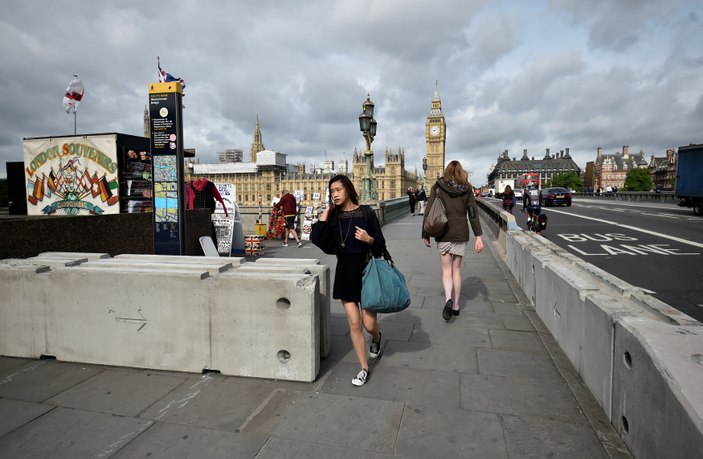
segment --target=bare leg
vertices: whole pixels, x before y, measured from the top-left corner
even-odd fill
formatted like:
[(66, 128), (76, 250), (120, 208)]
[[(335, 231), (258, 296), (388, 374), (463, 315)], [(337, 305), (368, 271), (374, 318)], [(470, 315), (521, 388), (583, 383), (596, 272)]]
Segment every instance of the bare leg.
[(461, 268), (462, 256), (453, 255), (451, 260), (452, 270), (452, 281), (454, 293), (454, 299), (453, 310), (459, 310), (459, 300), (461, 292), (462, 283), (461, 274)]
[(358, 304), (354, 302), (348, 302), (342, 301), (348, 320), (352, 344), (361, 368), (368, 369), (368, 361), (366, 353), (366, 340), (362, 328), (361, 313)]
[(442, 269), (442, 281), (444, 289), (445, 297), (445, 301), (452, 299), (452, 286), (453, 281), (452, 266), (452, 255), (448, 253), (444, 254), (440, 254), (441, 263)]
[(364, 310), (362, 310), (362, 319), (364, 327), (367, 331), (371, 335), (374, 342), (378, 342), (380, 330), (378, 323), (377, 317), (377, 313)]

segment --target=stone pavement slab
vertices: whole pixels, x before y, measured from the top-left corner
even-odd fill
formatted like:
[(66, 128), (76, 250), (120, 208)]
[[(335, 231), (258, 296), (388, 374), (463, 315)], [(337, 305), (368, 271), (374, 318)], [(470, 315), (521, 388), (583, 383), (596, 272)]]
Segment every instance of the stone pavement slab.
[(55, 408), (54, 406), (42, 404), (9, 399), (0, 399), (0, 437), (30, 422), (34, 419)]
[(128, 444), (150, 426), (153, 422), (142, 419), (60, 407), (56, 408), (0, 438), (0, 456), (10, 458), (64, 458), (109, 457)]
[[(491, 245), (490, 235), (483, 236), (486, 249), (479, 255), (470, 248), (462, 264), (461, 314), (447, 323), (440, 317), (444, 302), (439, 259), (435, 246), (426, 249), (419, 238), (421, 218), (408, 216), (383, 227), (394, 262), (406, 276), (412, 296), (412, 306), (401, 313), (380, 316), (383, 338), (381, 358), (371, 361), (371, 375), (366, 385), (358, 389), (350, 382), (359, 370), (349, 337), (347, 320), (339, 300), (331, 300), (331, 352), (322, 362), (318, 379), (310, 383), (224, 376), (214, 373), (194, 374), (0, 357), (0, 457), (112, 457), (187, 458), (191, 457), (296, 458), (559, 457), (577, 458), (622, 457), (623, 447), (592, 396), (585, 392), (569, 363), (533, 310)], [(326, 255), (307, 241), (302, 248), (280, 246), (278, 241), (266, 241), (265, 258), (317, 259), (331, 267), (331, 279), (334, 283), (335, 256)]]
[(106, 370), (97, 375), (50, 398), (45, 402), (54, 405), (99, 412), (112, 413), (122, 416), (136, 416), (151, 405), (155, 399), (161, 399), (185, 380), (181, 377), (153, 373)]

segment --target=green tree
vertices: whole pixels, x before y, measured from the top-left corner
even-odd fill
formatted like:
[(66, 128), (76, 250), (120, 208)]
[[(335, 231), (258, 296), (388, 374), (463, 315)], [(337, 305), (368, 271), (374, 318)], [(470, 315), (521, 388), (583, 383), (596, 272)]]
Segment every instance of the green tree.
[(651, 175), (648, 169), (638, 169), (630, 169), (626, 176), (624, 186), (624, 191), (652, 191), (652, 180)]
[(556, 187), (563, 187), (569, 189), (573, 189), (577, 191), (581, 191), (583, 187), (581, 180), (576, 172), (568, 172), (564, 173), (555, 175), (549, 183), (549, 186)]

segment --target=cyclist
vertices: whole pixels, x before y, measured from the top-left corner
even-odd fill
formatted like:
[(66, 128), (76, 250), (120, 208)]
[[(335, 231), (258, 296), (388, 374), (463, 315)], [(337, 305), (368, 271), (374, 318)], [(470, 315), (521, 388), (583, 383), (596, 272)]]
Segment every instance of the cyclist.
[(523, 194), (523, 212), (527, 210), (527, 225), (528, 229), (533, 229), (538, 234), (540, 233), (541, 225), (540, 219), (541, 213), (541, 194), (534, 182), (526, 182)]

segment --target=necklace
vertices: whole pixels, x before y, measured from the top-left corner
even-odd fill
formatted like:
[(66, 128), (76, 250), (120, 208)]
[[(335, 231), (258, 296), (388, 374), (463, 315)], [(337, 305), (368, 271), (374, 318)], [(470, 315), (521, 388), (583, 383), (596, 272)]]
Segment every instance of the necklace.
[(340, 218), (339, 222), (340, 244), (340, 245), (342, 249), (346, 248), (346, 244), (345, 243), (350, 232), (351, 227), (353, 222), (353, 218), (354, 217), (350, 216), (349, 221), (349, 225), (345, 236), (342, 238), (341, 220)]

